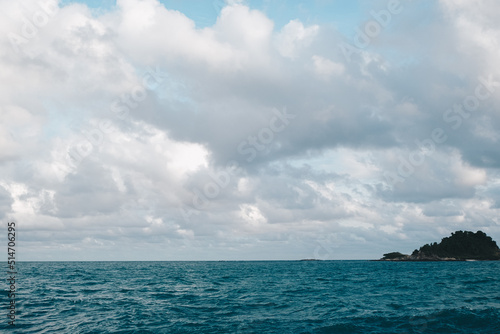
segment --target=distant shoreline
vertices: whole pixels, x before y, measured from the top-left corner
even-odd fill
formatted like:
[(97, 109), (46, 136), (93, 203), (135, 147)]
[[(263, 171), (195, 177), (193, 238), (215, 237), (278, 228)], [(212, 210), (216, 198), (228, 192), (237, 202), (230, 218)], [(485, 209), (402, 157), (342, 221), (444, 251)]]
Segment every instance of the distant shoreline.
[(383, 262), (476, 262), (495, 261), (500, 261), (500, 259), (486, 259), (482, 260), (476, 259), (448, 259), (442, 258), (444, 259), (378, 259), (372, 260), (370, 261)]
[(500, 261), (492, 259), (490, 260), (462, 259), (456, 260), (400, 260), (368, 259), (328, 259), (324, 260), (320, 259), (314, 260), (303, 259), (281, 260), (276, 260), (48, 260), (50, 261), (30, 260), (16, 261), (16, 263), (59, 263), (197, 263), (197, 262), (201, 263), (246, 262), (477, 262)]

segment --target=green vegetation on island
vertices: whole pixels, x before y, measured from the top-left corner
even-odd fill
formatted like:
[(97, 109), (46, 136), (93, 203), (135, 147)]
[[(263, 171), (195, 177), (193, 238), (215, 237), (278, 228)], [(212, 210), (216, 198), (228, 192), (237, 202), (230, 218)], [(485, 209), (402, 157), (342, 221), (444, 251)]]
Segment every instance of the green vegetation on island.
[(482, 231), (475, 232), (465, 231), (456, 231), (449, 237), (443, 238), (440, 243), (426, 244), (419, 249), (415, 249), (411, 255), (408, 255), (397, 252), (386, 253), (381, 260), (386, 261), (454, 261), (477, 260), (500, 260), (500, 250), (495, 241), (494, 241)]

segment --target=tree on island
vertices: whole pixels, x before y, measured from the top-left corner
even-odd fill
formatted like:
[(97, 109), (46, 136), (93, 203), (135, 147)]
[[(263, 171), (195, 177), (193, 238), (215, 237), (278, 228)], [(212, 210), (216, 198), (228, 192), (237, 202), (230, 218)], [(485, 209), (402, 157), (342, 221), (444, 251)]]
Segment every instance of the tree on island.
[(456, 231), (449, 237), (443, 238), (440, 243), (424, 244), (419, 250), (415, 249), (411, 255), (407, 255), (395, 252), (384, 254), (383, 260), (417, 261), (440, 260), (464, 260), (468, 259), (477, 260), (500, 260), (500, 250), (495, 241), (494, 241), (482, 231), (473, 232), (467, 231)]
[(406, 255), (399, 252), (390, 252), (392, 253), (383, 254), (383, 258), (386, 259), (393, 259), (400, 258), (406, 256)]
[(495, 241), (494, 241), (482, 231), (478, 231), (475, 233), (468, 231), (458, 231), (453, 233), (450, 237), (444, 237), (440, 243), (426, 244), (420, 248), (419, 253), (429, 256), (434, 255), (444, 258), (448, 257), (452, 257), (460, 259), (475, 259), (479, 260), (496, 259), (500, 259), (500, 250)]

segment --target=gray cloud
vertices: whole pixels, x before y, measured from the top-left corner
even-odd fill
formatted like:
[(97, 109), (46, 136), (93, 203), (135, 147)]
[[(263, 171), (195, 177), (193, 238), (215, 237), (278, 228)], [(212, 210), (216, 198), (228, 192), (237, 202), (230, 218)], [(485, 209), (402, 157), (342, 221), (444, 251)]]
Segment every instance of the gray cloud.
[[(256, 259), (314, 257), (316, 251), (330, 258), (367, 258), (386, 251), (380, 242), (396, 249), (437, 240), (455, 229), (482, 229), (498, 239), (500, 140), (498, 49), (500, 26), (495, 22), (500, 7), (493, 1), (482, 1), (482, 6), (445, 0), (434, 3), (405, 2), (401, 13), (349, 61), (338, 45), (352, 42), (352, 36), (343, 35), (331, 22), (304, 23), (291, 17), (285, 26), (276, 26), (276, 19), (248, 6), (235, 4), (224, 7), (215, 24), (201, 29), (185, 14), (165, 8), (159, 1), (120, 1), (106, 12), (88, 11), (84, 5), (68, 5), (59, 9), (35, 35), (13, 46), (12, 33), (22, 37), (22, 15), (39, 9), (36, 1), (27, 1), (22, 10), (17, 3), (0, 3), (0, 13), (11, 13), (0, 28), (0, 74), (3, 84), (0, 96), (0, 215), (17, 219), (26, 230), (26, 254), (33, 259), (83, 259), (98, 259), (101, 253), (109, 259)], [(365, 4), (366, 21), (353, 22), (353, 30), (371, 19), (370, 10), (383, 8), (385, 2)]]
[(4, 218), (6, 214), (6, 212), (10, 211), (10, 207), (13, 201), (12, 200), (10, 193), (5, 188), (0, 186), (0, 218)]

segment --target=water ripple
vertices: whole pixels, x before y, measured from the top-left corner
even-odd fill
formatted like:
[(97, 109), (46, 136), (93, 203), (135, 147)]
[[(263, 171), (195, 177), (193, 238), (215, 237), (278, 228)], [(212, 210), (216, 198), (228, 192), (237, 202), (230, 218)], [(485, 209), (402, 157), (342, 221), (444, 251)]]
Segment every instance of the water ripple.
[(500, 262), (422, 263), (395, 263), (360, 261), (281, 262), (79, 262), (33, 263), (27, 262), (19, 264), (16, 331), (22, 333), (325, 333), (500, 333), (500, 289), (498, 289)]

